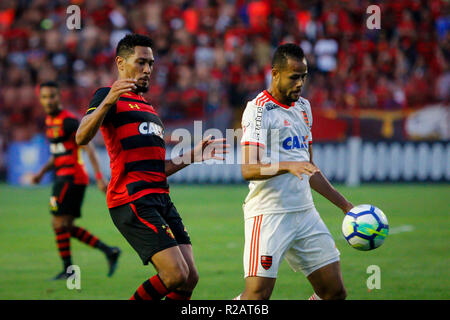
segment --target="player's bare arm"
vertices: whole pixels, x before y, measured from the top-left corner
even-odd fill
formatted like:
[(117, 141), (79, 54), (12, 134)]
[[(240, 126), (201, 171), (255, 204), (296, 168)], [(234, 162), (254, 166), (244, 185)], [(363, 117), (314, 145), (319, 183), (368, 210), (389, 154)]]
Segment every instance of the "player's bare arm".
[(97, 185), (97, 186), (101, 191), (106, 193), (107, 189), (107, 183), (102, 175), (99, 163), (97, 154), (94, 147), (93, 147), (91, 143), (89, 143), (81, 148), (83, 148), (83, 149), (87, 154), (93, 168)]
[[(220, 160), (224, 160), (223, 154), (228, 153), (229, 144), (226, 144), (226, 139), (213, 139), (210, 135), (200, 142), (190, 151), (188, 156), (185, 154), (179, 157), (165, 161), (165, 172), (167, 176), (169, 176), (184, 168), (190, 164), (196, 162), (200, 162), (212, 159)], [(184, 161), (180, 159), (189, 159), (189, 161)]]
[[(261, 163), (261, 157), (262, 151), (261, 147), (253, 145), (244, 145), (241, 150), (242, 158), (241, 171), (245, 180), (265, 180), (286, 173), (290, 173), (296, 176), (301, 180), (303, 180), (302, 174), (306, 174), (310, 177), (320, 170), (314, 165), (306, 161), (284, 161), (277, 163), (271, 163), (269, 164)], [(268, 168), (276, 168), (275, 170), (271, 170)]]
[[(344, 214), (350, 211), (354, 207), (352, 203), (347, 200), (340, 192), (336, 190), (325, 176), (319, 171), (315, 175), (311, 176), (309, 181), (311, 188), (323, 196), (331, 202), (342, 210)], [(313, 160), (312, 145), (309, 146), (310, 160), (311, 164), (315, 165), (314, 164)]]
[(52, 169), (54, 165), (54, 156), (51, 156), (47, 162), (41, 169), (38, 173), (31, 178), (31, 183), (33, 184), (39, 184), (45, 174), (46, 173)]
[(86, 145), (94, 137), (101, 125), (110, 108), (116, 103), (121, 95), (136, 89), (136, 84), (137, 80), (128, 78), (115, 81), (111, 87), (111, 89), (108, 94), (100, 105), (93, 112), (89, 114), (84, 116), (77, 131), (76, 136), (76, 140), (77, 144), (82, 145)]

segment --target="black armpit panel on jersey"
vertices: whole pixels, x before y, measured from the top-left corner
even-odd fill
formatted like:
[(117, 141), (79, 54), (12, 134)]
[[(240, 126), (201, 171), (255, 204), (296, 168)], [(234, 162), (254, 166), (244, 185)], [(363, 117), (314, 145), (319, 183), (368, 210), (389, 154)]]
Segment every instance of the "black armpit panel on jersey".
[[(94, 94), (94, 95), (89, 104), (89, 107), (86, 113), (86, 115), (91, 113), (94, 112), (97, 107), (101, 104), (108, 94), (112, 88), (108, 87), (102, 87), (97, 90)], [(111, 119), (113, 114), (115, 113), (116, 105), (115, 105), (110, 108), (103, 122), (104, 123), (109, 122)]]

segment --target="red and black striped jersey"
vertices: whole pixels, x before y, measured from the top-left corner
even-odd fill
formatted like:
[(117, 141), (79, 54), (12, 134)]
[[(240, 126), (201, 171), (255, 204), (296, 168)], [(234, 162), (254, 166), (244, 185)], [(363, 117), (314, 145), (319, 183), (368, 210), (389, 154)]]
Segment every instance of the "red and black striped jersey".
[[(156, 111), (142, 96), (130, 92), (120, 96), (117, 102), (108, 112), (100, 128), (110, 158), (111, 178), (108, 188), (107, 197), (107, 203), (109, 208), (120, 206), (150, 193), (170, 193), (165, 172), (165, 143), (163, 139), (164, 127)], [(109, 92), (111, 87), (105, 87), (97, 90), (92, 99), (86, 114), (93, 112), (102, 102)]]
[(79, 123), (76, 117), (70, 112), (66, 110), (62, 110), (56, 115), (48, 115), (46, 118), (46, 135), (50, 143), (50, 151), (54, 158), (54, 166), (56, 178), (60, 180), (71, 180), (76, 184), (88, 185), (89, 179), (86, 170), (85, 170), (81, 156), (81, 149), (76, 143), (75, 136)]

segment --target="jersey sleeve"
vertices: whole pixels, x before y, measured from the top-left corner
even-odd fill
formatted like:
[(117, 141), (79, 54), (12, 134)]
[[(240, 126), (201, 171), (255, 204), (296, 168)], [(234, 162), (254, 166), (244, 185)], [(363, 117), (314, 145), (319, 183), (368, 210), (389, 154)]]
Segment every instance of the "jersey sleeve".
[(79, 124), (79, 121), (75, 118), (65, 118), (63, 122), (63, 129), (65, 133), (65, 134), (70, 135), (76, 132), (78, 128)]
[[(86, 115), (91, 113), (94, 112), (97, 107), (101, 104), (108, 94), (110, 90), (110, 87), (105, 87), (98, 89), (94, 94), (89, 104), (89, 106), (86, 112)], [(112, 116), (114, 112), (115, 106), (111, 107), (106, 116), (103, 122), (108, 122)]]
[(268, 129), (267, 123), (267, 119), (265, 119), (264, 108), (259, 106), (254, 105), (252, 102), (249, 102), (243, 114), (241, 125), (243, 130), (243, 135), (241, 141), (241, 145), (254, 145), (259, 146), (265, 148), (267, 144)]

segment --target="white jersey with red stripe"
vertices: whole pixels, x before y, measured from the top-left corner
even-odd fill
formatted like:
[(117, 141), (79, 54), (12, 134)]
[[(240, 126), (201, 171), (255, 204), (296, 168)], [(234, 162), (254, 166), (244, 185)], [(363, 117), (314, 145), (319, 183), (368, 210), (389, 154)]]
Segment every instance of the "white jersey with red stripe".
[[(289, 107), (275, 100), (265, 89), (252, 101), (248, 102), (242, 118), (243, 135), (241, 141), (241, 145), (255, 145), (265, 149), (266, 156), (262, 162), (270, 162), (273, 166), (280, 161), (310, 161), (309, 146), (312, 142), (311, 128), (312, 124), (312, 115), (309, 101), (301, 97)], [(248, 218), (263, 214), (287, 213), (305, 210), (314, 206), (308, 176), (303, 174), (303, 180), (289, 173), (285, 173), (268, 179), (249, 181), (249, 193), (244, 202), (244, 216)]]

